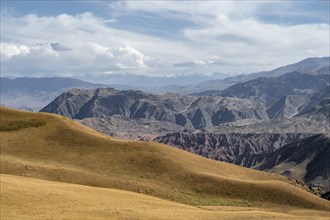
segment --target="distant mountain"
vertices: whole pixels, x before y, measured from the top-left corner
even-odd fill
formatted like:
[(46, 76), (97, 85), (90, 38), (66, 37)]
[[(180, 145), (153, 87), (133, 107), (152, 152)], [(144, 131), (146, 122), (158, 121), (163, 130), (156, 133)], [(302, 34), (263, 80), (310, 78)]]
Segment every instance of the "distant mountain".
[[(264, 105), (267, 109), (272, 107), (278, 101), (284, 97), (290, 95), (306, 95), (308, 96), (317, 93), (325, 88), (330, 85), (329, 79), (329, 75), (323, 74), (314, 75), (303, 73), (299, 71), (288, 73), (276, 78), (270, 77), (263, 77), (255, 79), (245, 82), (236, 84), (226, 89), (221, 91), (215, 92), (211, 95), (218, 95), (226, 97), (233, 97), (251, 99), (257, 100)], [(299, 103), (297, 106), (299, 107)]]
[(76, 89), (65, 92), (40, 111), (59, 114), (73, 119), (94, 118), (107, 118), (117, 114), (129, 118), (143, 118), (153, 120), (170, 122), (184, 127), (190, 129), (203, 129), (224, 123), (249, 118), (264, 120), (268, 119), (267, 115), (262, 106), (255, 101), (235, 98), (211, 97), (183, 96), (176, 94), (155, 95), (139, 91), (129, 90), (117, 90), (110, 88), (103, 88), (94, 90), (80, 90)]
[[(85, 74), (79, 78), (85, 80), (92, 82), (106, 84), (110, 85), (115, 88), (124, 89), (126, 86), (126, 89), (141, 89), (145, 91), (162, 92), (167, 92), (163, 89), (169, 86), (182, 86), (195, 83), (198, 83), (210, 80), (220, 79), (224, 79), (233, 75), (223, 73), (203, 74), (179, 74), (175, 75), (173, 74), (165, 76), (155, 76), (139, 75), (127, 73), (122, 74), (109, 74), (105, 75), (89, 74)], [(160, 91), (157, 90), (160, 89)]]
[(94, 88), (101, 87), (101, 84), (95, 84), (83, 81), (77, 79), (64, 77), (42, 78), (20, 78), (12, 79), (1, 77), (0, 82), (1, 100), (0, 98), (1, 105), (5, 105), (11, 107), (22, 109), (27, 109), (37, 111), (39, 110), (53, 100), (53, 99), (66, 90), (72, 88)]
[(6, 92), (6, 93), (14, 91), (20, 90), (20, 92), (38, 92), (42, 90), (43, 91), (49, 91), (51, 92), (55, 90), (65, 89), (75, 87), (87, 87), (85, 88), (91, 87), (100, 86), (100, 84), (97, 85), (92, 83), (87, 82), (72, 78), (64, 77), (41, 78), (26, 78), (28, 77), (12, 79), (1, 77), (1, 92)]
[[(211, 80), (199, 83), (183, 86), (169, 87), (167, 91), (177, 92), (183, 94), (196, 94), (198, 93), (204, 95), (210, 95), (217, 91), (225, 89), (234, 84), (240, 83), (255, 79), (262, 77), (277, 77), (283, 75), (287, 73), (298, 71), (308, 73), (314, 72), (321, 74), (329, 74), (330, 57), (325, 57), (321, 58), (308, 58), (299, 62), (281, 67), (275, 69), (270, 71), (266, 71), (248, 74), (242, 74), (235, 76), (230, 77), (223, 79)], [(211, 91), (211, 93), (208, 92)]]
[[(232, 75), (221, 73), (214, 73), (210, 75), (202, 74), (183, 74), (163, 76), (149, 76), (130, 74), (131, 73), (122, 74), (98, 75), (86, 74), (80, 77), (81, 79), (97, 83), (107, 84), (116, 89), (131, 89), (140, 90), (157, 94), (163, 94), (169, 92), (179, 93), (184, 95), (191, 94), (200, 93), (211, 90), (223, 90), (234, 84), (262, 77), (277, 77), (287, 73), (296, 71), (312, 73), (318, 71), (319, 74), (328, 74), (330, 65), (329, 61), (329, 57), (324, 57), (322, 58), (309, 58), (302, 61), (275, 69), (274, 70), (248, 74)], [(211, 95), (206, 92), (204, 95)]]
[[(329, 71), (330, 61), (330, 57), (324, 57), (320, 58), (314, 57), (316, 58), (308, 58), (298, 62), (281, 67), (275, 69), (270, 71), (266, 71), (236, 76), (225, 79), (225, 81), (237, 83), (246, 81), (262, 77), (278, 77), (283, 75), (287, 73), (298, 71), (301, 72), (308, 71), (312, 72), (316, 72), (320, 71), (319, 73), (324, 74), (329, 74), (329, 72), (325, 72), (327, 68)], [(321, 71), (323, 69), (324, 72)]]
[(330, 66), (327, 66), (323, 67), (317, 70), (316, 72), (320, 74), (329, 74), (330, 72)]
[[(243, 133), (262, 133), (266, 131), (270, 133), (292, 132), (317, 133), (327, 133), (330, 129), (330, 86), (328, 86), (311, 97), (310, 99), (308, 95), (295, 95), (285, 96), (275, 103), (272, 107), (267, 110), (268, 117), (273, 119), (266, 121), (257, 121), (242, 125), (238, 122), (240, 121), (222, 124), (213, 128), (213, 132), (220, 132), (230, 133), (234, 132)], [(304, 104), (304, 100), (306, 100)]]
[(316, 57), (312, 58), (308, 58), (296, 63), (277, 68), (273, 70), (267, 72), (255, 73), (249, 75), (260, 77), (262, 76), (275, 77), (280, 76), (287, 73), (296, 71), (298, 70), (307, 69), (311, 71), (317, 71), (324, 67), (325, 67), (329, 68), (330, 64), (330, 57), (325, 57), (319, 58)]
[(256, 166), (256, 169), (275, 173), (301, 180), (310, 185), (321, 187), (325, 191), (330, 191), (330, 184), (329, 186), (330, 178), (330, 139), (329, 134), (320, 134), (302, 139), (291, 143), (282, 147), (278, 150), (268, 155), (265, 160)]

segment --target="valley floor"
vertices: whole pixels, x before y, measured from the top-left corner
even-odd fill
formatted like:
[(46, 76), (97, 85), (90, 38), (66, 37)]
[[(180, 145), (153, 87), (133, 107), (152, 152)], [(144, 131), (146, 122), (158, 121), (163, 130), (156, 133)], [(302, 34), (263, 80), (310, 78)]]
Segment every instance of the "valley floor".
[(196, 207), (168, 201), (150, 196), (123, 190), (94, 187), (49, 181), (25, 177), (1, 174), (1, 219), (263, 219), (267, 218), (278, 219), (330, 219), (330, 212), (289, 208), (285, 209), (278, 207), (266, 208), (222, 206), (204, 206)]

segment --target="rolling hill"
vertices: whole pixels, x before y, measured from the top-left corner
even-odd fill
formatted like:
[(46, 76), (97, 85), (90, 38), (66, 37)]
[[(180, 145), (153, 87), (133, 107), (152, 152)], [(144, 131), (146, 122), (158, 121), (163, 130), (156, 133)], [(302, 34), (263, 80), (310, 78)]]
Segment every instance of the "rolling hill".
[(167, 220), (184, 219), (259, 219), (269, 218), (276, 219), (326, 219), (329, 213), (325, 211), (286, 208), (286, 213), (281, 213), (278, 209), (253, 207), (211, 206), (196, 207), (164, 200), (142, 194), (116, 189), (102, 188), (48, 181), (37, 179), (0, 174), (1, 194), (1, 217), (4, 219), (103, 219), (163, 219)]
[[(328, 211), (330, 203), (306, 191), (304, 187), (298, 185), (284, 177), (211, 160), (177, 149), (153, 142), (127, 141), (113, 139), (95, 131), (65, 117), (46, 113), (31, 113), (0, 107), (1, 122), (0, 126), (1, 138), (1, 166), (2, 180), (1, 194), (2, 204), (1, 215), (16, 216), (26, 214), (31, 217), (33, 212), (25, 209), (13, 208), (19, 200), (14, 197), (8, 197), (8, 193), (21, 192), (20, 201), (28, 206), (33, 198), (28, 197), (29, 188), (25, 188), (31, 184), (31, 190), (44, 189), (36, 192), (37, 198), (47, 195), (47, 199), (65, 198), (64, 202), (80, 206), (74, 198), (83, 197), (85, 191), (97, 191), (98, 187), (130, 191), (171, 201), (196, 206), (217, 206), (226, 205), (244, 207), (248, 206), (280, 212), (307, 209)], [(70, 200), (70, 190), (64, 190), (77, 187), (61, 184), (71, 183), (94, 187), (94, 188), (76, 188), (72, 193), (77, 196)], [(57, 183), (48, 183), (30, 178), (49, 180)], [(120, 198), (120, 191), (108, 191), (109, 195), (117, 192)], [(101, 196), (102, 200), (94, 203), (97, 207), (105, 198)], [(56, 207), (61, 207), (61, 203), (56, 201)], [(136, 194), (129, 196), (136, 201)], [(330, 212), (322, 212), (321, 217)], [(138, 207), (133, 212), (141, 211)], [(38, 203), (38, 208), (44, 206)], [(54, 188), (48, 186), (54, 184)], [(101, 189), (100, 194), (104, 195)], [(61, 194), (56, 194), (60, 190)]]

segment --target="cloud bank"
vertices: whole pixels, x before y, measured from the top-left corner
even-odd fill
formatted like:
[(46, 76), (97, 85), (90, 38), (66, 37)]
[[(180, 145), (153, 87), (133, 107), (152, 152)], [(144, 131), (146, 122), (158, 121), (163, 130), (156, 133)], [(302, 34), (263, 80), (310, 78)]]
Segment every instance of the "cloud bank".
[[(121, 1), (117, 2), (101, 2), (101, 6), (107, 12), (109, 16), (100, 16), (92, 11), (76, 14), (68, 14), (64, 13), (56, 15), (42, 16), (36, 13), (19, 15), (1, 10), (1, 64), (2, 74), (20, 76), (27, 75), (31, 76), (36, 75), (40, 76), (52, 74), (65, 76), (92, 73), (102, 74), (127, 72), (148, 75), (164, 75), (184, 73), (239, 72), (246, 73), (270, 69), (309, 57), (322, 56), (329, 56), (329, 24), (326, 20), (329, 14), (315, 10), (309, 10), (294, 2), (285, 2), (275, 5), (271, 2), (267, 3), (255, 1), (251, 2), (217, 1), (193, 2), (169, 1), (156, 1), (147, 3), (138, 1)], [(269, 17), (265, 17), (267, 12), (263, 12), (264, 8), (272, 5)]]

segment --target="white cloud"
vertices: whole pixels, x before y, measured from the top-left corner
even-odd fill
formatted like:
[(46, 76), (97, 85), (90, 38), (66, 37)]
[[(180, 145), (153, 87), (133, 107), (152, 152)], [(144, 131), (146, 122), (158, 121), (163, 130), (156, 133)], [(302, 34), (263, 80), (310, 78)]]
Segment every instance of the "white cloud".
[(179, 36), (173, 39), (155, 35), (146, 31), (135, 32), (124, 26), (120, 27), (122, 20), (118, 17), (110, 18), (102, 18), (89, 12), (75, 15), (62, 14), (55, 16), (40, 16), (33, 14), (22, 16), (15, 16), (7, 13), (1, 15), (1, 61), (2, 73), (15, 74), (22, 74), (49, 73), (66, 75), (70, 74), (127, 72), (142, 74), (169, 74), (207, 72), (252, 72), (275, 68), (279, 66), (298, 61), (310, 56), (329, 56), (329, 24), (307, 24), (291, 25), (261, 22), (256, 16), (265, 3), (258, 1), (249, 2), (245, 1), (185, 1), (154, 1), (147, 4), (141, 1), (109, 2), (112, 11), (118, 11), (120, 15), (133, 20), (135, 14), (152, 13), (161, 17), (163, 21), (169, 18), (180, 21), (189, 21), (195, 25), (185, 25), (175, 33)]
[(205, 65), (206, 63), (204, 61), (200, 60), (194, 60), (193, 63), (197, 65)]
[[(310, 23), (293, 25), (274, 23), (265, 23), (258, 19), (258, 17), (264, 9), (269, 6), (272, 8), (272, 12), (279, 16), (285, 15), (289, 19), (290, 16), (299, 14), (301, 16), (321, 16), (311, 11), (307, 8), (302, 12), (295, 11), (296, 2), (282, 2), (278, 4), (273, 2), (253, 1), (209, 1), (205, 2), (201, 1), (187, 1), (183, 2), (171, 1), (163, 1), (155, 2), (146, 5), (142, 2), (136, 1), (129, 1), (125, 2), (116, 2), (111, 5), (117, 9), (142, 13), (146, 11), (152, 13), (164, 14), (168, 17), (172, 17), (179, 16), (180, 18), (194, 21), (199, 26), (191, 27), (186, 27), (182, 31), (185, 41), (182, 42), (190, 46), (190, 52), (193, 56), (185, 56), (186, 60), (190, 58), (194, 59), (201, 57), (212, 60), (222, 60), (225, 64), (226, 71), (248, 72), (262, 70), (266, 65), (243, 65), (246, 63), (274, 64), (267, 68), (272, 68), (301, 60), (313, 54), (313, 56), (329, 56), (329, 47), (330, 29), (329, 24), (321, 23), (316, 24)], [(189, 61), (183, 61), (182, 64), (189, 64)], [(233, 62), (235, 65), (228, 65)], [(218, 64), (218, 71), (221, 70)], [(236, 65), (238, 62), (242, 65)]]
[(30, 52), (29, 48), (27, 46), (23, 45), (16, 45), (8, 43), (1, 43), (0, 47), (1, 55), (1, 59), (7, 60), (13, 57), (13, 56), (24, 55), (29, 54)]
[[(124, 46), (126, 47), (118, 47), (120, 48), (116, 51), (117, 59), (121, 62), (119, 66), (121, 67), (119, 68), (124, 68), (128, 69), (135, 68), (141, 68), (145, 67), (144, 60), (144, 55), (138, 50), (128, 45)], [(121, 64), (123, 63), (126, 63), (126, 65)]]
[[(85, 71), (106, 72), (112, 69), (129, 69), (133, 70), (146, 67), (144, 63), (144, 55), (139, 50), (127, 45), (123, 47), (113, 48), (104, 47), (95, 43), (87, 43), (86, 45), (76, 48), (68, 49), (60, 47), (60, 49), (54, 49), (54, 43), (39, 44), (29, 47), (25, 45), (18, 45), (5, 43), (1, 43), (1, 49), (2, 65), (6, 71), (14, 70), (13, 72), (18, 73), (24, 70), (24, 73), (36, 73), (34, 71), (46, 73), (62, 73), (66, 74), (79, 73), (84, 73)], [(28, 68), (24, 66), (28, 64)], [(55, 45), (60, 45), (59, 43)]]

